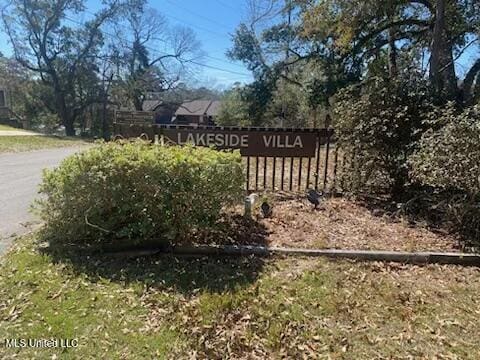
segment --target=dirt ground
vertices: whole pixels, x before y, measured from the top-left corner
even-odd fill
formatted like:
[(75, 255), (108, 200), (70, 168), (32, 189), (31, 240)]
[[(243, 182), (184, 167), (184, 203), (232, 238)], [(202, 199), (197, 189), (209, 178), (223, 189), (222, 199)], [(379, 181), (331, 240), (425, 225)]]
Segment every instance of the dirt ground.
[[(268, 218), (263, 218), (259, 207), (254, 210), (254, 221), (250, 222), (244, 220), (242, 216), (242, 208), (237, 207), (231, 216), (234, 220), (234, 228), (221, 233), (211, 234), (210, 241), (222, 238), (221, 243), (259, 244), (272, 246), (306, 248), (354, 249), (373, 250), (408, 251), (430, 251), (453, 252), (461, 251), (458, 239), (453, 235), (434, 229), (429, 229), (426, 225), (410, 223), (396, 215), (378, 209), (370, 210), (358, 202), (342, 198), (331, 198), (325, 199), (316, 211), (304, 196), (276, 196), (267, 199), (273, 206), (273, 215)], [(264, 199), (257, 202), (258, 206)]]

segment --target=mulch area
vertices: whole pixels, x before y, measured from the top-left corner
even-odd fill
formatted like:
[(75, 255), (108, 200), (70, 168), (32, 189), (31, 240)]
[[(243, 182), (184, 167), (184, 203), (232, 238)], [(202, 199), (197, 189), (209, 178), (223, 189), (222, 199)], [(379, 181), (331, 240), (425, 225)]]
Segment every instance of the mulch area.
[(461, 251), (458, 239), (453, 235), (437, 229), (431, 229), (422, 224), (415, 224), (403, 219), (397, 215), (386, 212), (379, 209), (369, 209), (361, 203), (342, 198), (326, 198), (318, 210), (314, 210), (312, 205), (303, 197), (276, 196), (273, 200), (269, 200), (273, 205), (273, 215), (269, 218), (263, 218), (259, 208), (254, 213), (254, 221), (248, 222), (241, 216), (243, 209), (239, 207), (232, 211), (223, 223), (223, 230), (214, 232), (202, 238), (202, 241), (213, 242), (224, 244), (253, 244), (284, 247), (331, 249), (380, 250), (413, 252), (420, 251), (457, 252)]

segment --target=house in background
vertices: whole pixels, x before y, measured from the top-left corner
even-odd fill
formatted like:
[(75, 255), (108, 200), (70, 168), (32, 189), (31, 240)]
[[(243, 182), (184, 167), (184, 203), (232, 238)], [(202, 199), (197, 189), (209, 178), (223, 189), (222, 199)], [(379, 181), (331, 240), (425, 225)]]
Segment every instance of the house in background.
[(0, 122), (4, 124), (6, 124), (9, 120), (10, 122), (10, 104), (8, 96), (8, 92), (6, 88), (0, 84)]
[(183, 103), (179, 106), (174, 115), (172, 122), (176, 124), (187, 125), (215, 125), (215, 119), (219, 113), (221, 102), (217, 100), (195, 100), (193, 101), (187, 101)]
[(23, 119), (15, 113), (12, 109), (11, 97), (9, 91), (7, 87), (0, 83), (0, 124), (8, 125), (13, 127), (20, 128), (27, 128), (28, 122)]
[(177, 104), (160, 100), (150, 99), (142, 101), (142, 111), (137, 111), (131, 108), (123, 107), (116, 109), (115, 114), (115, 121), (120, 122), (130, 122), (141, 119), (149, 119), (149, 123), (152, 119), (154, 124), (168, 124), (191, 125), (215, 125), (215, 119), (218, 115), (220, 110), (221, 102), (216, 100), (197, 100), (184, 102), (179, 106)]
[(1, 86), (0, 87), (0, 108), (4, 108), (7, 107), (7, 91), (5, 87)]
[(160, 100), (144, 100), (142, 104), (142, 111), (154, 112), (154, 123), (159, 124), (171, 124), (173, 116), (174, 116), (177, 106), (172, 104), (166, 103)]

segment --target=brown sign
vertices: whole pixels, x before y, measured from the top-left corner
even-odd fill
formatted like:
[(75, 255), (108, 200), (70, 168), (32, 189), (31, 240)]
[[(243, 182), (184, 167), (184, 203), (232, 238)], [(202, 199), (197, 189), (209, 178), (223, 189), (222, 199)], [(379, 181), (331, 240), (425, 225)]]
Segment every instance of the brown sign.
[(246, 156), (279, 157), (314, 157), (316, 148), (318, 133), (314, 132), (271, 131), (253, 130), (255, 131), (242, 130), (206, 129), (170, 128), (161, 129), (160, 133), (174, 143), (180, 145), (190, 143), (200, 146), (211, 146), (222, 149), (228, 148), (235, 149), (240, 149), (241, 155)]
[(153, 124), (153, 112), (141, 111), (119, 111), (121, 110), (115, 112), (115, 123), (136, 124)]

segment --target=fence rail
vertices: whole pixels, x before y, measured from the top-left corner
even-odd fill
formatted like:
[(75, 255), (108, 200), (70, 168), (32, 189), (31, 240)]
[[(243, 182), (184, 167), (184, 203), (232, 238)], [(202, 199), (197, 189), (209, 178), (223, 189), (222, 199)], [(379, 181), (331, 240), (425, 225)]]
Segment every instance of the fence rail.
[(339, 151), (334, 139), (334, 130), (329, 128), (314, 129), (306, 128), (231, 127), (146, 124), (115, 122), (114, 127), (114, 134), (123, 138), (142, 137), (151, 141), (157, 140), (163, 144), (171, 143), (180, 145), (191, 142), (200, 146), (212, 146), (222, 149), (239, 149), (246, 169), (245, 190), (250, 191), (279, 190), (296, 192), (311, 187), (324, 190), (330, 190), (335, 188), (338, 168)]

